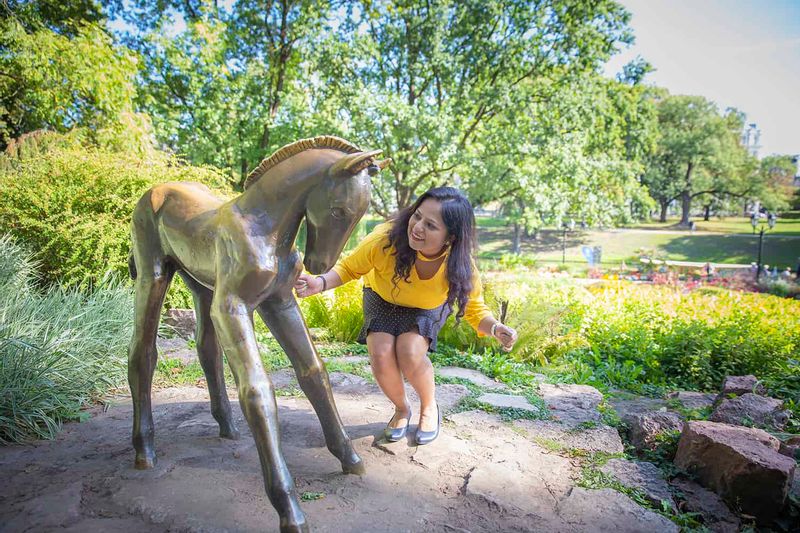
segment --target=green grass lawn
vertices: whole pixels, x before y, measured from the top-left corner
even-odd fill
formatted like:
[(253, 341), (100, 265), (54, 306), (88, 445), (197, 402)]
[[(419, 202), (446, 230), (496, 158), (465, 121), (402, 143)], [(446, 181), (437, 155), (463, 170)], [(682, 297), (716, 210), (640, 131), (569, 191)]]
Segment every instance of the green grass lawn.
[[(566, 261), (573, 263), (586, 263), (581, 253), (581, 246), (601, 246), (603, 263), (612, 264), (638, 256), (640, 250), (654, 250), (660, 258), (669, 260), (748, 264), (757, 260), (758, 246), (758, 237), (754, 235), (685, 233), (662, 233), (639, 231), (608, 230), (602, 231), (573, 232), (567, 235)], [(764, 235), (763, 263), (780, 267), (795, 267), (800, 256), (800, 236), (769, 234)], [(522, 246), (523, 254), (534, 256), (539, 262), (560, 262), (562, 257), (562, 232), (554, 230), (544, 230), (537, 241), (525, 239)], [(479, 228), (480, 256), (484, 258), (497, 258), (512, 251), (512, 232), (510, 228)]]
[[(705, 221), (695, 218), (696, 228), (697, 231), (703, 231), (725, 233), (752, 234), (753, 230), (749, 218), (743, 217), (730, 217), (719, 219), (713, 218), (709, 221)], [(779, 218), (774, 229), (769, 231), (769, 234), (778, 235), (791, 235), (800, 236), (800, 218)], [(669, 219), (666, 223), (654, 222), (639, 223), (628, 227), (634, 229), (647, 229), (672, 230), (677, 223), (679, 219)]]

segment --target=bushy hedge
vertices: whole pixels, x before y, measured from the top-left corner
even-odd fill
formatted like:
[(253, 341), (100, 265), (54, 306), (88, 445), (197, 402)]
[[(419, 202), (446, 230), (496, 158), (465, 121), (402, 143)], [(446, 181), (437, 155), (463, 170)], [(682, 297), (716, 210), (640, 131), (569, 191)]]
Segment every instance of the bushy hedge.
[(586, 364), (610, 383), (632, 389), (643, 383), (659, 386), (673, 386), (713, 391), (717, 389), (726, 375), (756, 374), (769, 388), (781, 392), (788, 399), (800, 397), (800, 302), (767, 295), (718, 289), (684, 292), (674, 288), (646, 286), (614, 282), (595, 290), (593, 301), (573, 305), (567, 313), (568, 319), (586, 341), (586, 346), (569, 353), (572, 359)]
[(91, 291), (81, 291), (75, 288), (51, 287), (45, 292), (39, 292), (34, 286), (36, 268), (30, 255), (6, 235), (0, 238), (0, 443), (21, 442), (37, 438), (52, 438), (63, 421), (82, 418), (81, 408), (101, 396), (110, 387), (123, 384), (125, 375), (126, 348), (131, 336), (133, 321), (131, 289), (111, 279), (100, 280)]
[[(205, 183), (224, 196), (230, 192), (225, 177), (215, 170), (184, 165), (175, 159), (163, 156), (143, 161), (140, 156), (70, 145), (56, 146), (37, 154), (4, 162), (0, 178), (0, 233), (9, 233), (36, 253), (41, 265), (42, 281), (70, 286), (90, 286), (103, 278), (108, 271), (127, 277), (127, 262), (130, 245), (130, 217), (136, 202), (146, 190), (157, 183), (187, 180)], [(185, 292), (181, 297), (174, 290), (169, 297), (176, 306), (190, 306), (190, 301)]]

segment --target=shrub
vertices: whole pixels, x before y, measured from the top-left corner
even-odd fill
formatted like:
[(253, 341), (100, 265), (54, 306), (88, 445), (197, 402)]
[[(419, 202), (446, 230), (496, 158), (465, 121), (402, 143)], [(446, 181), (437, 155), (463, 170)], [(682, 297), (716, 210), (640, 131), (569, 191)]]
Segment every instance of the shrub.
[(607, 383), (637, 390), (643, 383), (658, 386), (675, 386), (693, 389), (716, 390), (727, 374), (754, 374), (763, 379), (768, 387), (786, 382), (786, 372), (800, 377), (800, 369), (786, 367), (788, 361), (797, 360), (800, 355), (800, 303), (766, 295), (728, 291), (706, 294), (698, 292), (684, 293), (673, 288), (640, 286), (624, 283), (618, 283), (595, 290), (595, 298), (591, 305), (573, 305), (568, 313), (586, 339), (588, 347), (573, 351), (568, 357), (589, 364)]
[(354, 281), (338, 287), (332, 291), (300, 300), (301, 310), (309, 327), (323, 327), (327, 328), (332, 340), (349, 343), (355, 342), (363, 322), (362, 293), (363, 284), (361, 281)]
[[(43, 282), (75, 286), (89, 287), (101, 280), (108, 271), (127, 277), (127, 263), (130, 246), (130, 216), (137, 200), (150, 187), (161, 182), (187, 180), (203, 182), (224, 194), (227, 190), (224, 177), (211, 169), (188, 166), (165, 156), (143, 160), (138, 156), (80, 147), (81, 145), (57, 143), (37, 155), (10, 160), (6, 157), (0, 177), (0, 233), (9, 233), (37, 253)], [(169, 297), (174, 306), (189, 307), (191, 300), (185, 290), (181, 295), (174, 289)]]
[(92, 289), (82, 292), (75, 288), (51, 287), (45, 292), (39, 292), (33, 287), (34, 265), (30, 255), (7, 236), (0, 238), (0, 442), (5, 443), (53, 437), (63, 421), (82, 418), (81, 408), (124, 380), (125, 353), (132, 331), (132, 299), (130, 290), (110, 278), (99, 280)]

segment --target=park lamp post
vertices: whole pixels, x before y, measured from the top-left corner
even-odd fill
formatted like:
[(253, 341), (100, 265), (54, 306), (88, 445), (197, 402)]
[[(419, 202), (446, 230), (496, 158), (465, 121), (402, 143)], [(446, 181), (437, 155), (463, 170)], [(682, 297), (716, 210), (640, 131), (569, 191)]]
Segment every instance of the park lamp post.
[(758, 255), (756, 277), (756, 281), (758, 283), (762, 269), (763, 239), (765, 232), (773, 229), (776, 223), (776, 216), (773, 212), (768, 214), (766, 222), (767, 222), (766, 227), (764, 224), (764, 220), (759, 217), (757, 213), (752, 213), (750, 221), (753, 229), (753, 234), (755, 234), (756, 228), (760, 226), (759, 231)]
[(565, 264), (566, 244), (566, 236), (568, 231), (572, 232), (575, 228), (575, 220), (570, 217), (569, 222), (563, 221), (562, 224), (562, 264)]

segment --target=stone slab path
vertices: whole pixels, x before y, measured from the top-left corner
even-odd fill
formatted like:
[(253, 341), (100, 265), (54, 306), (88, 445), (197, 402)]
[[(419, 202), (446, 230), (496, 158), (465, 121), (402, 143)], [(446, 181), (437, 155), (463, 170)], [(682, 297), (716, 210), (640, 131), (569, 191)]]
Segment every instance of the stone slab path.
[[(310, 496), (302, 504), (313, 531), (332, 532), (367, 531), (571, 532), (678, 531), (673, 523), (635, 503), (623, 494), (609, 489), (595, 490), (578, 487), (581, 461), (549, 444), (617, 454), (623, 447), (615, 430), (599, 424), (583, 429), (554, 420), (503, 422), (499, 416), (481, 411), (450, 412), (439, 439), (429, 446), (413, 446), (416, 416), (407, 440), (390, 445), (379, 438), (393, 409), (374, 383), (350, 374), (331, 373), (338, 410), (368, 470), (365, 476), (342, 475), (337, 460), (326, 450), (320, 425), (307, 400), (301, 396), (278, 396), (282, 449), (300, 494)], [(58, 531), (87, 532), (144, 531), (236, 532), (277, 531), (277, 515), (265, 496), (257, 452), (237, 403), (232, 404), (243, 436), (239, 441), (221, 440), (209, 411), (207, 391), (193, 386), (155, 391), (153, 404), (159, 462), (152, 471), (134, 471), (130, 437), (132, 410), (128, 397), (121, 397), (104, 412), (98, 408), (88, 422), (69, 424), (55, 440), (0, 448), (4, 485), (0, 500), (0, 531)], [(565, 421), (598, 420), (594, 392), (553, 385), (549, 401)], [(443, 409), (452, 409), (470, 391), (463, 385), (449, 384), (436, 387)], [(294, 382), (290, 372), (273, 376), (276, 386), (291, 387)], [(587, 413), (569, 413), (577, 408)]]

